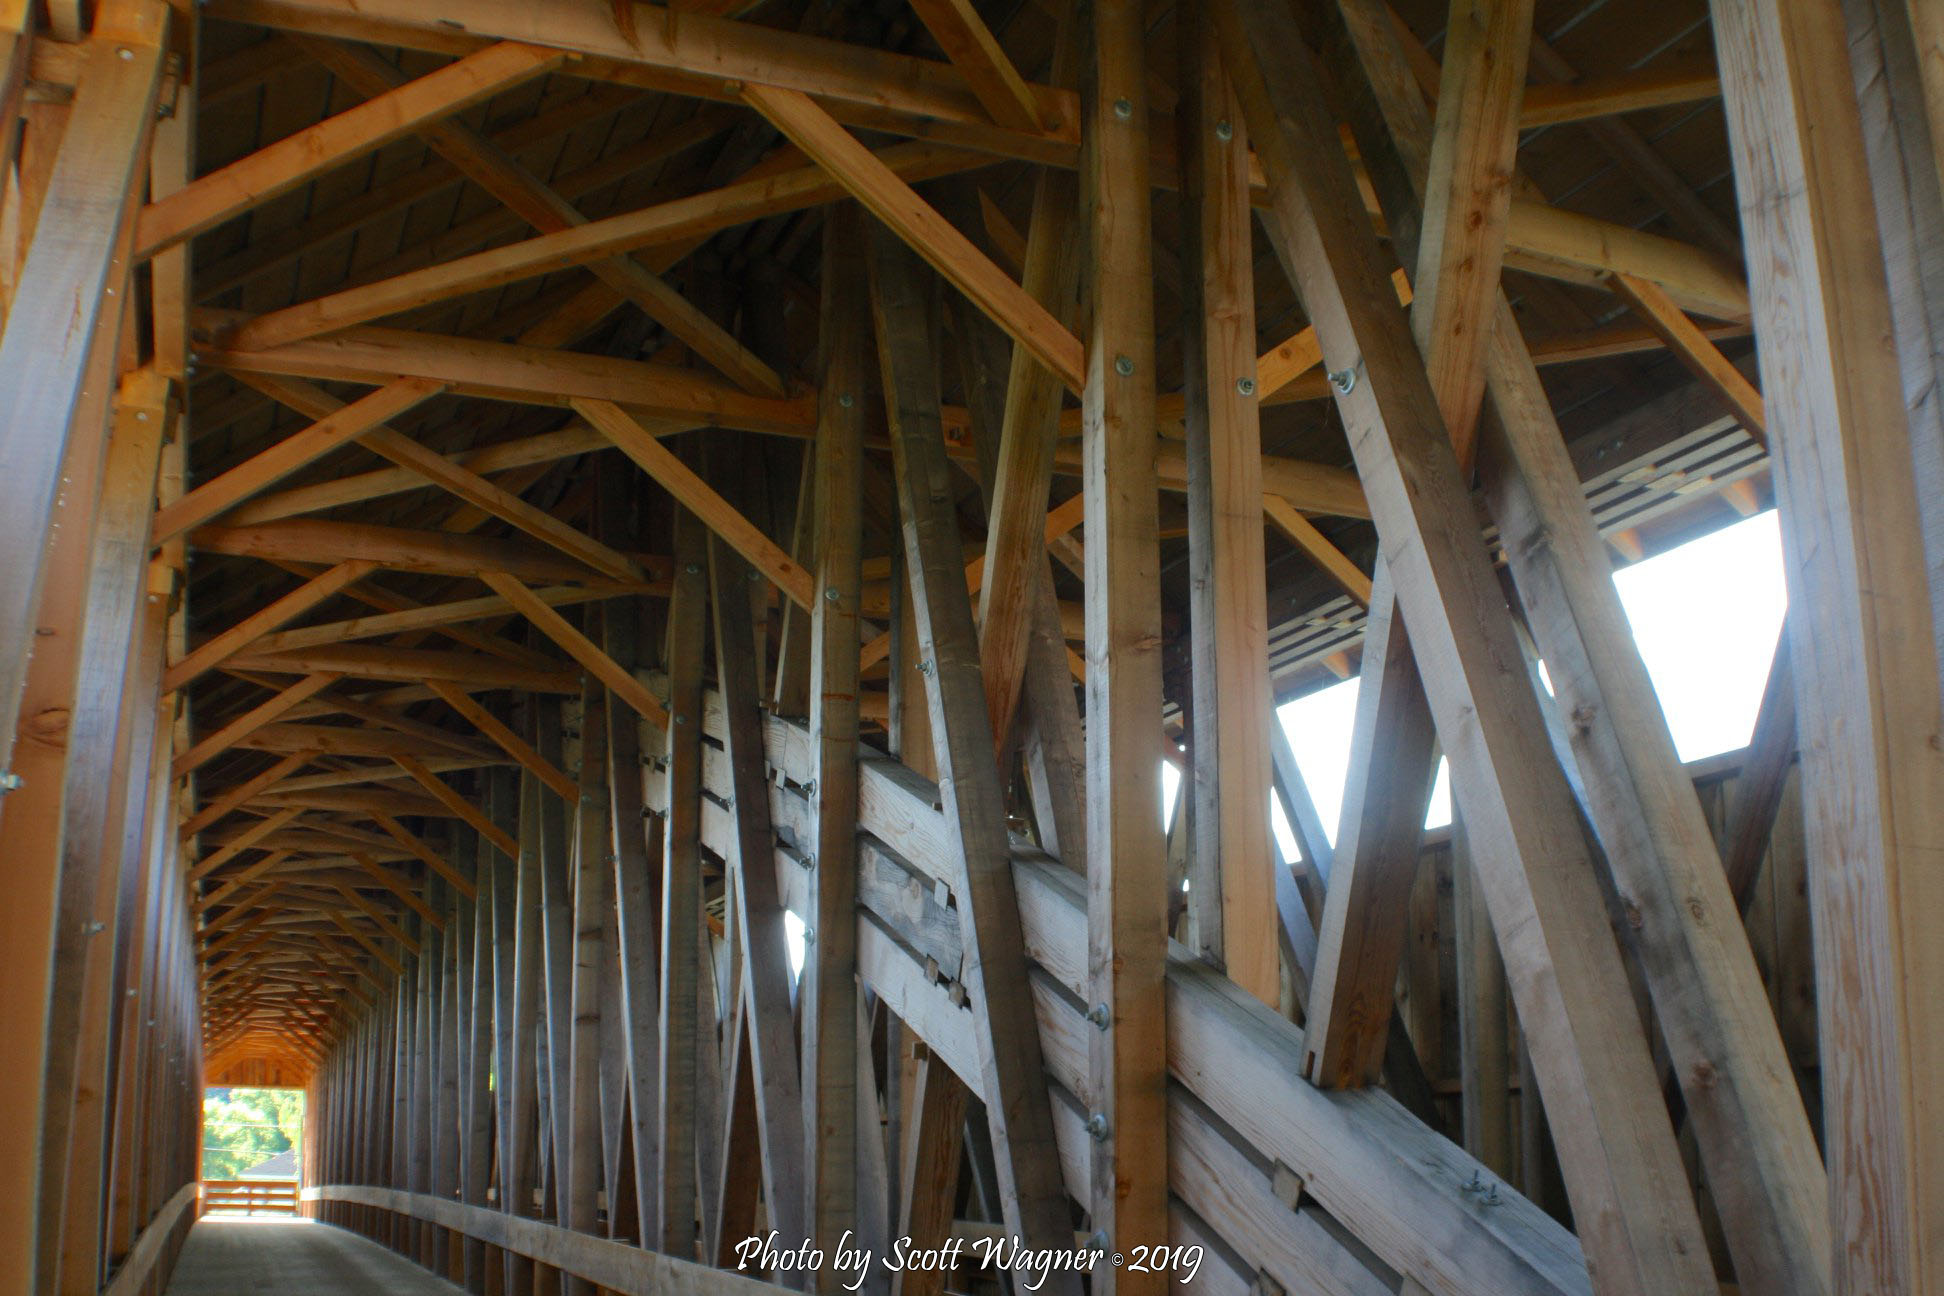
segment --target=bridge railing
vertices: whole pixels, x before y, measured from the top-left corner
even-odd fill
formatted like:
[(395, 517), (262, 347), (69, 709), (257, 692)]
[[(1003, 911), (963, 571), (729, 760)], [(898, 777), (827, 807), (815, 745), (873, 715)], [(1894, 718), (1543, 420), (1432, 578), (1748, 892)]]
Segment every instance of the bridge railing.
[(207, 1179), (202, 1181), (202, 1213), (232, 1213), (294, 1216), (298, 1214), (299, 1186), (296, 1180), (221, 1180)]

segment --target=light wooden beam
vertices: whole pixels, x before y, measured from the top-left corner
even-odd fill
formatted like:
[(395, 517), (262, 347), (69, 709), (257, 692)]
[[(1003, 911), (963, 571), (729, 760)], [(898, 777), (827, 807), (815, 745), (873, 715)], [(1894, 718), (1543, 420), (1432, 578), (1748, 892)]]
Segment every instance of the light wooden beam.
[(590, 576), (585, 566), (523, 540), (505, 540), (367, 524), (306, 519), (293, 519), (245, 527), (202, 526), (190, 533), (190, 545), (203, 551), (297, 563), (370, 561), (388, 569), (469, 578), (481, 570), (507, 571), (523, 580), (582, 583)]
[[(515, 611), (510, 601), (496, 595), (414, 607), (403, 611), (364, 616), (271, 633), (254, 640), (253, 647), (260, 652), (271, 653), (330, 645), (361, 639), (392, 636), (467, 622), (500, 618)], [(533, 589), (534, 596), (552, 608), (645, 593), (666, 597), (668, 586), (664, 580), (621, 586), (553, 586)]]
[[(1417, 266), (1409, 321), (1417, 352), (1461, 474), (1473, 464), (1489, 328), (1479, 317), (1497, 302), (1516, 134), (1515, 119), (1533, 13), (1529, 0), (1452, 0), (1450, 15), (1455, 43), (1441, 72), (1438, 117), (1400, 139), (1398, 166), (1413, 172), (1419, 202), (1398, 212), (1400, 255)], [(1352, 743), (1353, 763), (1332, 889), (1318, 928), (1317, 968), (1306, 1010), (1306, 1047), (1316, 1063), (1311, 1077), (1327, 1087), (1370, 1083), (1380, 1070), (1424, 812), (1436, 760), (1430, 708), (1401, 614), (1380, 601), (1395, 596), (1380, 544)], [(1367, 4), (1350, 12), (1369, 26), (1391, 27), (1382, 5)]]
[[(0, 13), (0, 119), (12, 124), (19, 122), (35, 53), (34, 19), (24, 0), (12, 0)], [(0, 140), (0, 175), (12, 176), (19, 143), (19, 129), (12, 125)]]
[[(826, 216), (821, 320), (820, 429), (811, 456), (810, 540), (816, 596), (811, 600), (808, 727), (818, 756), (815, 795), (815, 942), (803, 977), (803, 1071), (806, 1107), (806, 1217), (814, 1244), (830, 1249), (859, 1218), (859, 1158), (876, 1153), (868, 1138), (860, 1148), (859, 1112), (874, 1113), (874, 1096), (859, 1092), (859, 1058), (868, 1051), (859, 1039), (856, 958), (857, 857), (858, 595), (861, 582), (862, 446), (870, 346), (863, 216), (847, 203)], [(816, 1291), (832, 1296), (843, 1280), (832, 1270), (817, 1279)]]
[(1930, 594), (1897, 355), (1885, 342), (1895, 335), (1843, 17), (1834, 6), (1772, 7), (1719, 0), (1710, 6), (1749, 267), (1765, 400), (1778, 461), (1798, 723), (1805, 736), (1802, 768), (1816, 962), (1834, 1291), (1921, 1290), (1944, 1279), (1944, 1126), (1927, 1114), (1944, 1110), (1944, 1039), (1934, 987), (1944, 973), (1944, 952), (1927, 930), (1944, 903), (1933, 859), (1944, 838), (1944, 761), (1935, 742), (1940, 706)]
[(1182, 240), (1190, 264), (1184, 272), (1183, 316), (1193, 731), (1192, 810), (1183, 826), (1194, 835), (1189, 865), (1192, 942), (1205, 958), (1266, 1004), (1280, 1001), (1281, 977), (1276, 936), (1275, 855), (1265, 808), (1271, 780), (1268, 726), (1279, 724), (1270, 694), (1260, 423), (1257, 393), (1247, 138), (1210, 22), (1194, 0), (1185, 8), (1178, 54), (1182, 98), (1177, 110), (1182, 191)]
[(187, 882), (192, 885), (209, 875), (229, 861), (300, 817), (304, 812), (298, 808), (290, 808), (271, 815), (251, 825), (218, 849), (207, 854), (190, 867), (187, 874)]
[[(1560, 714), (1576, 717), (1558, 745), (1618, 889), (1640, 915), (1633, 943), (1689, 1112), (1738, 1276), (1747, 1284), (1778, 1290), (1820, 1292), (1827, 1244), (1816, 1202), (1824, 1193), (1815, 1148), (1755, 964), (1739, 926), (1706, 920), (1733, 905), (1707, 828), (1660, 713), (1610, 576), (1610, 565), (1546, 396), (1506, 301), (1498, 299), (1483, 363), (1498, 417), (1488, 428), (1480, 474), (1538, 651), (1549, 664)], [(1412, 100), (1384, 103), (1393, 134), (1407, 151), (1431, 134)], [(1408, 249), (1412, 223), (1409, 178), (1399, 192), (1379, 196), (1394, 213), (1392, 235)], [(1362, 128), (1374, 154), (1383, 147), (1369, 126)]]
[(421, 948), (418, 942), (396, 925), (392, 918), (377, 906), (357, 893), (353, 888), (341, 882), (333, 882), (333, 889), (355, 908), (376, 924), (383, 933), (413, 955), (419, 954)]
[(1634, 309), (1654, 332), (1663, 338), (1676, 358), (1720, 396), (1754, 439), (1765, 446), (1767, 442), (1766, 414), (1760, 393), (1750, 381), (1734, 366), (1657, 284), (1623, 272), (1616, 272), (1610, 281), (1616, 293)]
[(800, 607), (808, 609), (813, 605), (810, 574), (664, 445), (632, 415), (612, 402), (579, 399), (573, 406), (587, 420), (681, 503)]
[(503, 597), (518, 611), (651, 724), (665, 730), (668, 724), (668, 713), (659, 700), (629, 672), (623, 669), (595, 644), (550, 607), (541, 601), (516, 578), (507, 573), (488, 571), (479, 574), (481, 579)]
[[(1150, 192), (1144, 10), (1129, 0), (1103, 0), (1093, 6), (1095, 69), (1085, 107), (1089, 141), (1084, 178), (1097, 206), (1088, 254), (1093, 288), (1082, 423), (1087, 603), (1086, 760), (1089, 999), (1104, 1007), (1108, 1023), (1091, 1044), (1088, 1080), (1106, 1131), (1089, 1158), (1092, 1219), (1115, 1246), (1166, 1230), (1169, 1159), (1167, 1142), (1151, 1135), (1166, 1124), (1167, 865), (1157, 779), (1135, 773), (1160, 768), (1161, 642), (1159, 587)], [(1161, 1292), (1167, 1276), (1113, 1273), (1101, 1283), (1107, 1291)]]
[(293, 753), (280, 759), (260, 773), (246, 780), (210, 802), (181, 825), (178, 836), (185, 841), (251, 800), (267, 788), (309, 763), (310, 757), (308, 753)]
[[(237, 507), (226, 520), (236, 525), (249, 525), (389, 496), (420, 488), (424, 479), (407, 469), (392, 467), (349, 475), (329, 481), (266, 494)], [(477, 474), (490, 475), (557, 461), (601, 448), (606, 444), (596, 431), (576, 423), (560, 430), (465, 451), (455, 456), (457, 462)]]
[(243, 463), (202, 484), (156, 514), (151, 539), (157, 546), (217, 516), (334, 449), (356, 440), (442, 391), (441, 384), (423, 379), (402, 379), (389, 383), (348, 404), (332, 401), (332, 408), (309, 427), (287, 435)]
[(434, 693), (523, 766), (530, 770), (565, 801), (572, 802), (579, 796), (575, 781), (545, 758), (463, 690), (443, 681), (427, 680), (428, 685)]
[(576, 672), (517, 665), (483, 654), (348, 644), (267, 653), (243, 652), (232, 658), (230, 665), (235, 670), (306, 674), (322, 672), (366, 678), (417, 682), (428, 679), (441, 679), (481, 688), (509, 688), (561, 693), (578, 691)]
[[(260, 349), (562, 269), (644, 248), (663, 247), (769, 216), (830, 202), (844, 194), (839, 183), (813, 164), (739, 181), (710, 192), (681, 198), (401, 274), (371, 284), (346, 289), (265, 315), (240, 329), (236, 346)], [(987, 160), (981, 155), (924, 143), (893, 145), (880, 160), (893, 173), (913, 182), (968, 169)]]
[(319, 672), (307, 675), (176, 756), (171, 768), (172, 777), (180, 778), (238, 744), (279, 717), (342, 678), (338, 673)]
[[(439, 487), (483, 512), (501, 519), (602, 574), (619, 581), (642, 581), (646, 575), (636, 562), (457, 463), (386, 427), (374, 426), (359, 436), (361, 445)], [(324, 391), (300, 380), (260, 375), (244, 375), (244, 381), (294, 409), (316, 418), (328, 418), (344, 406)]]
[(964, 77), (972, 93), (999, 124), (1027, 133), (1042, 130), (1039, 101), (970, 0), (913, 0), (912, 7), (947, 57)]
[(846, 190), (893, 230), (1072, 390), (1081, 388), (1084, 362), (1080, 341), (911, 189), (910, 185), (805, 94), (770, 87), (746, 86), (743, 93), (752, 106), (840, 182)]
[(734, 808), (733, 846), (726, 860), (740, 945), (740, 990), (729, 1011), (742, 1011), (760, 1140), (762, 1187), (770, 1224), (786, 1236), (805, 1237), (808, 1203), (801, 1193), (808, 1158), (786, 931), (771, 818), (760, 706), (761, 672), (747, 591), (747, 568), (738, 554), (718, 536), (709, 545), (710, 594), (731, 803)]
[(393, 871), (386, 868), (368, 853), (353, 851), (350, 856), (366, 873), (413, 911), (426, 923), (436, 929), (444, 929), (445, 920)]
[[(811, 95), (848, 125), (905, 132), (978, 151), (957, 153), (946, 169), (962, 169), (987, 155), (1069, 167), (1079, 164), (1078, 101), (1064, 90), (1035, 86), (1044, 121), (1059, 123), (1059, 130), (1027, 134), (997, 126), (950, 66), (745, 23), (714, 24), (689, 14), (654, 41), (626, 42), (596, 13), (551, 14), (544, 23), (502, 1), (492, 13), (471, 12), (468, 35), (454, 32), (411, 0), (229, 0), (244, 19), (453, 54), (474, 50), (489, 29), (505, 38), (569, 46), (587, 54), (577, 71), (709, 99), (737, 102), (751, 87)], [(1597, 287), (1614, 264), (1662, 283), (1685, 309), (1720, 318), (1746, 319), (1747, 293), (1732, 265), (1683, 243), (1530, 201), (1517, 201), (1510, 220), (1511, 262), (1532, 272)], [(657, 25), (647, 14), (671, 12), (643, 7), (645, 34)], [(1171, 167), (1156, 166), (1156, 179), (1169, 184)], [(1268, 201), (1258, 181), (1256, 203)]]
[[(783, 396), (785, 384), (773, 370), (663, 280), (632, 259), (617, 256), (587, 266), (601, 280), (636, 305), (708, 361), (747, 390)], [(567, 199), (533, 175), (483, 135), (460, 122), (447, 119), (425, 123), (418, 130), (431, 147), (542, 234), (585, 225), (588, 220)], [(407, 82), (401, 71), (372, 52), (333, 41), (299, 38), (301, 44), (340, 78), (364, 94), (378, 96), (392, 92)]]
[[(392, 759), (413, 779), (510, 859), (517, 858), (518, 844), (506, 831), (494, 823), (480, 810), (414, 757), (396, 754)], [(433, 867), (471, 898), (472, 885), (448, 865)], [(374, 816), (389, 833), (392, 829), (392, 820)], [(397, 833), (392, 833), (408, 850), (413, 848)], [(430, 866), (431, 860), (425, 855), (421, 855)]]
[(1372, 598), (1372, 579), (1353, 563), (1301, 512), (1280, 495), (1264, 494), (1263, 499), (1263, 515), (1276, 529), (1302, 549), (1321, 570), (1356, 602), (1368, 608)]
[(337, 564), (203, 642), (165, 671), (162, 682), (164, 690), (182, 689), (250, 644), (258, 643), (269, 632), (321, 604), (373, 570), (377, 564), (367, 561), (348, 561)]
[(1519, 127), (1522, 132), (1544, 126), (1590, 121), (1598, 118), (1718, 98), (1721, 90), (1720, 77), (1711, 60), (1689, 60), (1612, 75), (1586, 76), (1573, 81), (1531, 86), (1523, 95), (1519, 111)]
[[(977, 1073), (986, 1096), (1001, 1206), (1007, 1230), (1031, 1246), (1061, 1246), (1071, 1229), (1040, 1055), (1007, 849), (1005, 809), (979, 675), (977, 646), (953, 509), (952, 471), (942, 454), (937, 359), (929, 344), (931, 299), (917, 258), (888, 231), (874, 228), (869, 260), (873, 307), (919, 652), (931, 667), (924, 674), (927, 709), (953, 855), (963, 869), (954, 880), (961, 942), (968, 953), (962, 970), (977, 1025)], [(1077, 1293), (1077, 1274), (1054, 1272), (1046, 1278), (1048, 1288)]]
[(388, 969), (396, 976), (403, 977), (405, 973), (404, 965), (381, 945), (340, 913), (333, 911), (328, 915), (332, 921), (359, 944), (377, 961)]
[[(715, 1014), (698, 1009), (705, 982), (702, 959), (704, 906), (701, 875), (703, 676), (708, 619), (706, 528), (693, 514), (679, 509), (673, 521), (676, 564), (669, 609), (667, 647), (670, 723), (664, 724), (666, 771), (660, 1013), (662, 1041), (658, 1127), (661, 1162), (656, 1171), (658, 1210), (653, 1225), (665, 1250), (686, 1255), (709, 1243), (696, 1224), (713, 1209), (700, 1206), (704, 1195), (713, 1200), (716, 1189), (698, 1155), (704, 1137), (698, 1129), (706, 1119), (704, 1050), (715, 1049)], [(739, 1006), (732, 1001), (724, 1034), (738, 1036)]]
[[(376, 384), (410, 376), (441, 382), (459, 394), (557, 407), (578, 398), (614, 401), (657, 419), (684, 421), (684, 426), (715, 425), (781, 435), (806, 436), (813, 421), (813, 407), (807, 399), (751, 395), (720, 379), (668, 365), (564, 350), (527, 341), (503, 343), (372, 326), (347, 327), (357, 321), (334, 318), (292, 340), (260, 340), (277, 315), (250, 317), (198, 310), (196, 318), (217, 328), (235, 327), (198, 348), (202, 360), (237, 371)], [(312, 335), (327, 330), (335, 334), (327, 340)]]
[[(1046, 510), (1064, 384), (1025, 348), (1016, 344), (1011, 351), (988, 512), (986, 550), (979, 591), (980, 651), (989, 722), (997, 743), (1006, 744), (1026, 674), (1033, 614), (1037, 610), (1048, 530)], [(1043, 305), (1064, 328), (1077, 318), (1080, 274), (1076, 234), (1077, 181), (1065, 172), (1043, 170), (1035, 181), (1031, 224), (1025, 241), (1022, 289)]]
[(489, 9), (470, 12), (464, 33), (455, 31), (407, 0), (349, 3), (339, 0), (297, 0), (248, 6), (241, 18), (379, 43), (463, 53), (487, 37), (554, 45), (582, 53), (579, 71), (653, 89), (734, 103), (737, 85), (773, 85), (824, 97), (850, 121), (913, 132), (915, 118), (931, 119), (934, 130), (1013, 155), (1071, 157), (1079, 135), (1072, 94), (1033, 86), (1041, 120), (1060, 122), (1058, 129), (1019, 130), (997, 125), (963, 75), (950, 64), (713, 15), (696, 6), (632, 5), (632, 35), (600, 5), (542, 16), (498, 0)]
[(1262, 0), (1218, 2), (1223, 49), (1259, 153), (1279, 199), (1270, 232), (1323, 342), (1326, 365), (1359, 368), (1360, 380), (1339, 403), (1398, 591), (1474, 848), (1497, 929), (1588, 1254), (1613, 1291), (1706, 1290), (1715, 1282), (1646, 1046), (1564, 778), (1545, 743), (1543, 719), (1523, 673), (1503, 669), (1520, 651), (1428, 380), (1405, 320), (1381, 305), (1390, 292), (1375, 236), (1358, 209), (1357, 187), (1320, 94), (1319, 75), (1290, 11)]
[(1722, 837), (1721, 858), (1723, 872), (1739, 909), (1745, 912), (1753, 899), (1791, 770), (1796, 764), (1798, 735), (1794, 676), (1789, 649), (1789, 634), (1785, 626), (1778, 638), (1743, 765), (1739, 774)]
[(9, 768), (24, 680), (32, 653), (42, 574), (41, 556), (55, 503), (75, 412), (96, 349), (98, 324), (117, 319), (127, 267), (118, 259), (124, 219), (149, 136), (163, 53), (160, 28), (130, 32), (106, 30), (88, 43), (83, 74), (40, 205), (52, 219), (40, 220), (16, 282), (0, 340), (0, 458), (6, 503), (0, 510), (0, 551), (16, 556), (0, 577), (0, 771)]
[(492, 45), (377, 98), (319, 122), (199, 179), (142, 210), (135, 237), (137, 257), (146, 257), (202, 232), (294, 188), (327, 169), (365, 155), (414, 130), (421, 123), (448, 116), (556, 68), (567, 58), (564, 51), (508, 42)]

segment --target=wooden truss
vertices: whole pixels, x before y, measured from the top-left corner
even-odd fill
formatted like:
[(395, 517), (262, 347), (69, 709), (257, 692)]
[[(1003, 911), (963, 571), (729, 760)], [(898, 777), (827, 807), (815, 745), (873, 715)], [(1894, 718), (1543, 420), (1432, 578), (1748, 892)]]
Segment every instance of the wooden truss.
[[(1944, 441), (1935, 389), (1944, 277), (1938, 20), (1890, 0), (1536, 6), (1532, 0), (1104, 0), (1024, 6), (470, 0), (0, 0), (0, 835), (20, 937), (1, 954), (1, 1294), (159, 1291), (193, 1209), (203, 1084), (306, 1087), (305, 1206), (481, 1293), (1038, 1290), (1383, 1293), (1918, 1293), (1944, 1285), (1944, 1032), (1939, 1026)], [(1614, 568), (1774, 503), (1793, 601), (1747, 752), (1684, 767), (1619, 598)], [(1275, 705), (1353, 671), (1360, 684), (1339, 826), (1320, 816)], [(947, 1250), (981, 1238), (1067, 1258), (1044, 1272), (839, 1266), (839, 1248)], [(1424, 829), (1438, 757), (1450, 762), (1454, 824)], [(1302, 857), (1280, 858), (1272, 806)]]

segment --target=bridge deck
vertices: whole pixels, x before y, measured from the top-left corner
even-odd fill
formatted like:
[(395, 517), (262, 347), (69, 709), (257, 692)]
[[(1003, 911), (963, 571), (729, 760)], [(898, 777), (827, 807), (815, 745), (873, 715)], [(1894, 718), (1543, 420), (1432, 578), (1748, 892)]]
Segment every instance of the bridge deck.
[(303, 1293), (307, 1296), (368, 1296), (381, 1292), (391, 1296), (454, 1296), (462, 1290), (366, 1239), (342, 1229), (305, 1220), (282, 1220), (203, 1218), (193, 1227), (167, 1290), (167, 1296), (244, 1296), (251, 1293)]

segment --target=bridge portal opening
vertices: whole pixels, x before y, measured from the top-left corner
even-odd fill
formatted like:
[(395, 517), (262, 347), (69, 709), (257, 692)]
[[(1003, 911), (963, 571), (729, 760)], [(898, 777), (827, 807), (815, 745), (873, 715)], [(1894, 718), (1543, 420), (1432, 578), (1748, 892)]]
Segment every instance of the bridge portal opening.
[(201, 1146), (203, 1213), (207, 1215), (295, 1217), (298, 1213), (298, 1192), (301, 1179), (306, 1096), (302, 1088), (214, 1086), (205, 1089)]

